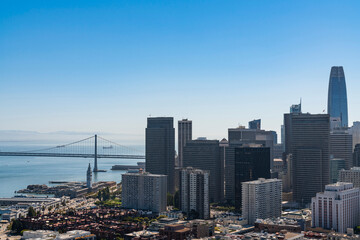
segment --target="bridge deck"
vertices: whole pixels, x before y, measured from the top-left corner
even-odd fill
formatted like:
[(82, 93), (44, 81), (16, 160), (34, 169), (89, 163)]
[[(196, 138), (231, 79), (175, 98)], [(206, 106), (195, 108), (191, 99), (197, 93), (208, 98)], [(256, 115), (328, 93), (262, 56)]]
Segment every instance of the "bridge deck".
[[(84, 158), (95, 158), (95, 154), (88, 154), (62, 153), (37, 153), (17, 152), (0, 152), (0, 156), (24, 156), (45, 157), (63, 157)], [(103, 154), (97, 154), (97, 158), (107, 158), (128, 159), (145, 159), (145, 155), (123, 155)]]

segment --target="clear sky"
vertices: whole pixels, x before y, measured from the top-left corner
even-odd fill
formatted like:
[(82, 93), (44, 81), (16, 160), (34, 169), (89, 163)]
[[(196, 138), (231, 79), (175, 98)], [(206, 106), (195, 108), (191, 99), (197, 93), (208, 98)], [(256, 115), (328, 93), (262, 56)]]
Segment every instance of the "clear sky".
[(193, 137), (227, 138), (227, 128), (246, 124), (250, 120), (261, 117), (263, 129), (279, 131), (284, 112), (288, 112), (291, 104), (298, 103), (302, 96), (304, 112), (319, 113), (326, 109), (329, 74), (331, 66), (338, 65), (344, 66), (347, 84), (349, 111), (349, 123), (360, 119), (360, 94), (360, 1), (305, 0), (291, 1), (250, 0), (218, 1), (136, 1), (42, 0), (0, 0), (0, 130), (67, 131), (108, 132), (143, 135), (147, 116), (172, 116), (177, 120), (187, 118), (193, 120)]

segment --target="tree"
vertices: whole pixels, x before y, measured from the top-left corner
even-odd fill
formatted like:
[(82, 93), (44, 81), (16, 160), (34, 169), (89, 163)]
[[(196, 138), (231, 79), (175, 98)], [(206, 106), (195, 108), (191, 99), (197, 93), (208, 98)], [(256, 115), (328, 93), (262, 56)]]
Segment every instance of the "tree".
[(174, 206), (174, 197), (171, 193), (167, 193), (167, 205), (170, 206)]
[(36, 212), (32, 206), (30, 206), (28, 210), (28, 212), (27, 216), (30, 217), (36, 217), (37, 216)]
[(17, 233), (18, 234), (20, 234), (23, 229), (23, 227), (22, 223), (19, 219), (15, 219), (13, 220), (12, 221), (11, 226), (11, 230)]
[(97, 198), (100, 200), (98, 201), (102, 201), (103, 196), (102, 195), (102, 190), (99, 190), (98, 193)]

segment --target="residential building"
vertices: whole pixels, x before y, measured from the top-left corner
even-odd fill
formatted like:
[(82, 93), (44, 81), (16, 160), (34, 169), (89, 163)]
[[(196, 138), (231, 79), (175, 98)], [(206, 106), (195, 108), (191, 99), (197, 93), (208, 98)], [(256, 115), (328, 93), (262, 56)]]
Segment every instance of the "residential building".
[(167, 239), (181, 240), (190, 239), (190, 235), (191, 231), (190, 229), (181, 224), (171, 224), (169, 225), (165, 225), (165, 227), (159, 231), (160, 236), (164, 236), (168, 237), (165, 239)]
[(183, 149), (185, 145), (188, 140), (192, 140), (192, 121), (187, 119), (183, 119), (179, 121), (178, 122), (178, 159), (179, 163), (178, 167), (183, 167)]
[(152, 174), (145, 172), (141, 171), (137, 173), (128, 173), (122, 174), (122, 206), (125, 208), (147, 210), (157, 213), (162, 212), (166, 210), (167, 202), (167, 179), (166, 175)]
[(209, 171), (210, 176), (209, 179), (209, 198), (210, 202), (219, 202), (223, 201), (224, 194), (224, 180), (223, 175), (224, 163), (220, 155), (220, 144), (218, 140), (206, 140), (206, 138), (202, 138), (200, 139), (187, 141), (186, 145), (183, 150), (183, 168), (192, 167), (198, 169)]
[(340, 118), (341, 123), (341, 127), (348, 127), (348, 115), (347, 96), (346, 85), (344, 71), (342, 66), (332, 66), (331, 70), (329, 82), (328, 97), (328, 114), (333, 118)]
[(324, 192), (320, 192), (316, 194), (316, 197), (313, 197), (311, 205), (312, 209), (312, 223), (313, 227), (318, 227), (326, 229), (332, 229), (338, 232), (345, 233), (348, 228), (353, 228), (359, 225), (359, 212), (360, 208), (359, 204), (360, 200), (360, 191), (358, 188), (354, 188), (352, 183), (337, 182), (339, 183), (326, 185)]
[(181, 210), (187, 214), (188, 218), (193, 219), (199, 218), (202, 219), (208, 219), (210, 216), (209, 190), (209, 172), (202, 170), (188, 167), (181, 170), (180, 177), (180, 204)]
[(282, 181), (277, 179), (267, 179), (261, 178), (255, 181), (243, 182), (242, 185), (242, 210), (243, 218), (247, 219), (249, 224), (253, 224), (257, 219), (276, 218), (281, 216), (282, 187)]
[(146, 138), (146, 171), (150, 173), (163, 175), (167, 175), (167, 191), (174, 194), (175, 190), (174, 169), (175, 171), (175, 130), (173, 126), (173, 117), (150, 117), (147, 119)]

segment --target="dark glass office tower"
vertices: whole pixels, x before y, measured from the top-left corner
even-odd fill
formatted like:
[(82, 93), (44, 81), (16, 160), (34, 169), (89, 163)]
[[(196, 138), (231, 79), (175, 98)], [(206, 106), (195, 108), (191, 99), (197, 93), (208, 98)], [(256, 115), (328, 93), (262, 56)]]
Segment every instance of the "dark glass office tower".
[(333, 66), (331, 70), (329, 82), (328, 97), (328, 113), (331, 118), (336, 118), (340, 119), (341, 127), (348, 127), (348, 116), (347, 99), (347, 95), (345, 79), (344, 71), (342, 66)]
[(259, 178), (270, 178), (270, 147), (236, 147), (235, 149), (235, 208), (240, 210), (242, 203), (242, 183), (248, 181), (256, 180)]
[(146, 171), (155, 174), (161, 174), (169, 176), (167, 182), (168, 187), (167, 191), (173, 194), (175, 186), (174, 180), (175, 160), (175, 130), (173, 126), (173, 117), (151, 117), (147, 119), (146, 138)]
[(256, 129), (260, 130), (261, 128), (261, 119), (254, 119), (253, 121), (249, 121), (249, 129)]
[(182, 167), (183, 165), (183, 149), (187, 141), (192, 140), (192, 121), (187, 119), (182, 119), (184, 120), (178, 121), (178, 155), (179, 165), (177, 166)]
[(216, 202), (221, 202), (223, 199), (224, 188), (223, 169), (224, 168), (222, 159), (220, 153), (220, 148), (218, 140), (207, 140), (191, 140), (187, 141), (185, 146), (183, 149), (183, 167), (191, 167), (203, 170), (209, 171), (210, 174), (209, 179), (209, 199), (211, 203)]
[(293, 198), (296, 202), (305, 204), (311, 202), (311, 198), (313, 197), (319, 192), (324, 190), (325, 185), (329, 184), (330, 178), (330, 157), (329, 153), (330, 143), (330, 120), (328, 114), (289, 114), (286, 122), (285, 128), (288, 128), (290, 134), (287, 140), (289, 143), (289, 153), (292, 153), (292, 171), (291, 171), (293, 179)]

